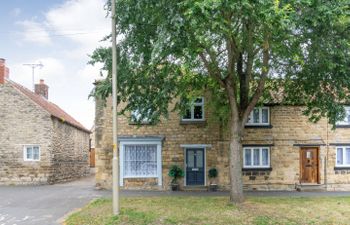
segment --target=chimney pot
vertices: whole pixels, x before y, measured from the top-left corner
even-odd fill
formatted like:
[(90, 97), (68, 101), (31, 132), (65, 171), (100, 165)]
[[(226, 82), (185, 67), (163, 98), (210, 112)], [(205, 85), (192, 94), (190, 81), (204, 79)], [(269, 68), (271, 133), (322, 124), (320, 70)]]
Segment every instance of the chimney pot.
[(39, 95), (40, 95), (46, 99), (48, 99), (48, 90), (49, 88), (45, 83), (43, 79), (40, 79), (39, 84), (35, 84), (35, 93)]

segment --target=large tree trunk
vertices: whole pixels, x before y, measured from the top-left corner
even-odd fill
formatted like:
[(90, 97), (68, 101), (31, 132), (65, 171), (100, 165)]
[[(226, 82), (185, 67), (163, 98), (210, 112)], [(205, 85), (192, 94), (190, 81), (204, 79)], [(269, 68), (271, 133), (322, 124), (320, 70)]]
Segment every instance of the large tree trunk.
[(242, 174), (242, 146), (241, 142), (243, 133), (243, 130), (240, 125), (241, 123), (236, 120), (231, 120), (230, 135), (230, 141), (229, 162), (230, 182), (231, 186), (230, 195), (230, 201), (233, 203), (240, 203), (244, 201), (243, 189)]

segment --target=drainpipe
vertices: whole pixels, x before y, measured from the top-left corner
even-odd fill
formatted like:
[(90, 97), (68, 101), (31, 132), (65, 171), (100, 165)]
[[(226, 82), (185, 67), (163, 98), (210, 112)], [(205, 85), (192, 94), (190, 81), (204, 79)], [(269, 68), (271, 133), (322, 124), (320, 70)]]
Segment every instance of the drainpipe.
[(328, 188), (327, 171), (328, 162), (329, 148), (329, 122), (327, 118), (327, 124), (326, 133), (327, 131), (326, 140), (326, 155), (324, 159), (324, 171), (325, 175), (324, 173), (325, 178), (323, 179), (325, 179), (324, 183), (325, 181), (325, 187), (326, 191)]

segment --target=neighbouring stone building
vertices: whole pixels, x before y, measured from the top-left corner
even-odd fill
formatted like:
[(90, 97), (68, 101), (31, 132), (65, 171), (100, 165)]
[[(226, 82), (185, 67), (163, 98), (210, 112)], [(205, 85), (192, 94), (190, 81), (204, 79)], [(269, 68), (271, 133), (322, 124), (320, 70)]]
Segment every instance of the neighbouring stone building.
[[(287, 106), (272, 104), (254, 109), (246, 126), (244, 138), (242, 155), (243, 159), (242, 171), (245, 189), (254, 190), (292, 190), (309, 187), (331, 190), (350, 190), (350, 108), (346, 108), (347, 116), (345, 120), (340, 122), (334, 131), (324, 118), (317, 123), (312, 123), (302, 114), (303, 106)], [(175, 112), (170, 111), (169, 120), (162, 120), (160, 124), (154, 125), (143, 124), (139, 127), (131, 122), (129, 118), (118, 116), (118, 129), (120, 168), (120, 184), (124, 188), (161, 189), (169, 189), (170, 180), (168, 173), (170, 166), (176, 164), (183, 168), (186, 176), (181, 180), (182, 189), (201, 186), (205, 187), (209, 184), (208, 169), (215, 167), (218, 171), (217, 183), (221, 189), (229, 189), (228, 152), (228, 131), (220, 125), (206, 106), (206, 99), (200, 97), (189, 110), (186, 116), (182, 118)], [(112, 180), (111, 174), (112, 168), (112, 114), (111, 100), (107, 99), (106, 104), (100, 100), (96, 101), (96, 186), (103, 188), (111, 188)]]
[(79, 178), (89, 174), (89, 131), (82, 125), (56, 105), (48, 101), (48, 87), (42, 79), (39, 84), (35, 85), (35, 93), (20, 85), (10, 80), (8, 70), (5, 65), (5, 60), (0, 58), (0, 171), (0, 184), (4, 185), (17, 184), (49, 184), (67, 181)]

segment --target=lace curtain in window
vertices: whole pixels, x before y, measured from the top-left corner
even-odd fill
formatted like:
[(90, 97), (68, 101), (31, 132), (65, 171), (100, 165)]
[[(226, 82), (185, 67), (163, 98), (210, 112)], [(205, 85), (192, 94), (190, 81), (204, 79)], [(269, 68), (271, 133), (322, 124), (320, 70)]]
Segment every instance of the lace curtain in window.
[(127, 177), (157, 177), (157, 145), (125, 145), (124, 150), (124, 176)]

